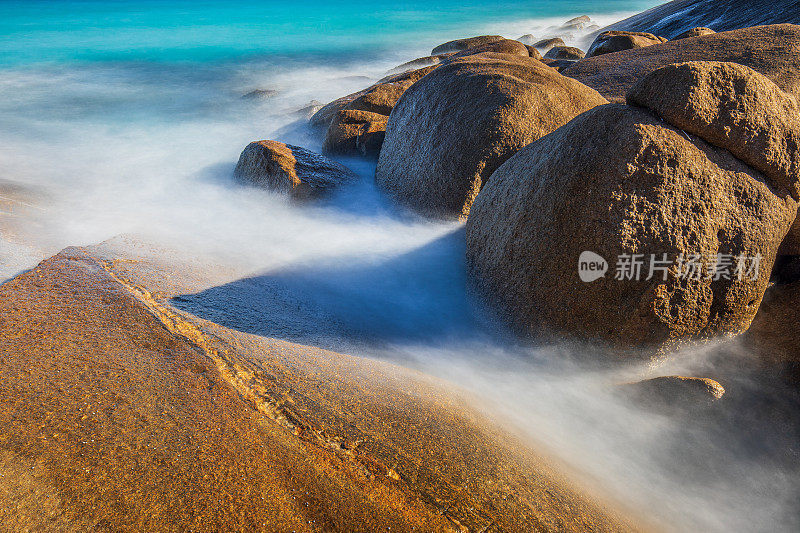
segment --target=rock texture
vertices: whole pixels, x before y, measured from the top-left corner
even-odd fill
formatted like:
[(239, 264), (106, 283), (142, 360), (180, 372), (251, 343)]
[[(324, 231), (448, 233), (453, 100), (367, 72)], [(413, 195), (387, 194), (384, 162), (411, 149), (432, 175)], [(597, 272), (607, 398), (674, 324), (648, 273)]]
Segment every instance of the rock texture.
[(492, 172), (513, 153), (534, 140), (553, 131), (579, 113), (606, 102), (595, 91), (560, 75), (537, 60), (503, 54), (480, 54), (449, 61), (411, 87), (395, 106), (389, 121), (376, 172), (378, 185), (403, 203), (424, 214), (445, 217), (465, 217), (475, 197)]
[[(790, 196), (780, 196), (769, 178), (720, 149), (671, 126), (641, 108), (612, 104), (590, 110), (550, 135), (522, 149), (495, 172), (475, 202), (467, 222), (467, 260), (470, 277), (507, 320), (523, 334), (550, 335), (604, 343), (617, 348), (647, 347), (646, 354), (680, 342), (743, 332), (754, 317), (768, 283), (778, 244), (791, 226), (797, 204)], [(578, 274), (579, 259), (584, 251), (595, 252), (608, 262), (609, 273), (590, 283), (581, 281)], [(730, 279), (715, 275), (718, 254), (761, 260), (743, 261), (741, 275), (735, 275), (738, 260), (728, 269)], [(635, 270), (625, 270), (625, 255), (634, 264), (633, 254), (641, 254), (640, 281), (636, 281)], [(648, 278), (652, 257), (663, 260), (666, 253), (666, 272), (657, 270)]]
[(800, 24), (800, 4), (794, 0), (675, 0), (661, 5), (608, 26), (606, 30), (618, 30), (648, 32), (673, 38), (686, 31), (700, 26), (710, 28), (718, 32), (757, 26), (785, 23)]
[(572, 77), (597, 90), (611, 101), (623, 101), (628, 88), (648, 73), (668, 64), (692, 61), (714, 61), (738, 63), (749, 67), (768, 77), (783, 90), (800, 98), (800, 68), (796, 59), (800, 53), (800, 26), (788, 25), (774, 25), (750, 28), (702, 36), (686, 40), (673, 41), (645, 48), (623, 51), (616, 54), (587, 58), (564, 70), (562, 74)]
[(375, 158), (380, 150), (385, 133), (386, 122), (395, 104), (406, 90), (417, 81), (437, 68), (438, 64), (394, 75), (388, 76), (372, 86), (364, 90), (339, 99), (326, 105), (311, 118), (310, 123), (315, 126), (326, 128), (326, 133), (323, 148), (324, 153), (340, 155), (358, 155)]
[(495, 42), (474, 46), (452, 55), (453, 58), (463, 57), (487, 52), (496, 53), (500, 53), (527, 57), (531, 56), (530, 47), (523, 44), (518, 41), (514, 40), (503, 39)]
[(543, 52), (549, 51), (551, 48), (559, 46), (566, 46), (566, 43), (560, 38), (547, 38), (539, 41), (533, 44), (533, 46)]
[(328, 154), (345, 155), (358, 155), (370, 158), (377, 158), (384, 140), (388, 116), (380, 113), (359, 110), (345, 109), (338, 112), (334, 117), (327, 131), (323, 144), (323, 152)]
[(670, 40), (679, 40), (694, 37), (713, 34), (717, 32), (709, 28), (701, 27), (696, 27), (679, 34)]
[(800, 374), (800, 308), (800, 281), (789, 284), (776, 284), (768, 289), (758, 312), (749, 329), (743, 338), (744, 344), (750, 348), (764, 361), (769, 364), (786, 366), (794, 372)]
[(582, 50), (574, 47), (558, 46), (550, 49), (544, 56), (549, 59), (560, 60), (578, 60), (583, 58), (585, 54)]
[(439, 64), (443, 60), (451, 56), (453, 54), (440, 54), (438, 55), (428, 56), (412, 60), (399, 65), (387, 72), (387, 76), (393, 76), (414, 70)]
[(766, 77), (747, 67), (733, 63), (707, 62), (691, 62), (665, 66), (646, 76), (631, 87), (627, 95), (627, 103), (648, 108), (656, 113), (670, 124), (702, 138), (713, 145), (726, 149), (738, 158), (767, 176), (780, 194), (790, 193), (796, 200), (800, 200), (798, 181), (800, 174), (800, 109), (795, 98), (783, 91)]
[(781, 245), (779, 252), (780, 255), (800, 256), (800, 212), (789, 232)]
[(599, 34), (586, 53), (586, 57), (592, 57), (632, 49), (647, 47), (667, 41), (667, 39), (649, 33), (643, 32), (606, 31)]
[(299, 147), (272, 140), (263, 140), (250, 143), (242, 153), (234, 171), (234, 176), (238, 181), (288, 193), (295, 199), (309, 199), (320, 195), (348, 181), (355, 179), (355, 175), (344, 166), (321, 155)]
[(710, 405), (723, 397), (726, 389), (718, 382), (709, 378), (678, 376), (661, 376), (641, 381), (619, 385), (619, 391), (639, 406), (647, 409), (669, 414), (680, 414)]
[(407, 88), (428, 73), (435, 69), (437, 65), (433, 65), (397, 74), (390, 75), (382, 79), (377, 83), (365, 89), (338, 99), (322, 107), (309, 121), (312, 126), (327, 128), (337, 113), (345, 109), (366, 111), (383, 114), (388, 116), (396, 102)]
[(499, 41), (506, 40), (504, 37), (497, 35), (488, 35), (486, 36), (480, 36), (449, 41), (436, 47), (432, 50), (431, 55), (435, 55), (448, 53), (459, 52), (471, 48), (488, 44)]
[(570, 485), (554, 467), (470, 407), (464, 394), (441, 382), (396, 366), (232, 331), (174, 310), (167, 301), (173, 290), (185, 291), (183, 271), (129, 257), (82, 249), (69, 249), (0, 287), (0, 430), (0, 529), (7, 531), (333, 531), (629, 531), (635, 527)]

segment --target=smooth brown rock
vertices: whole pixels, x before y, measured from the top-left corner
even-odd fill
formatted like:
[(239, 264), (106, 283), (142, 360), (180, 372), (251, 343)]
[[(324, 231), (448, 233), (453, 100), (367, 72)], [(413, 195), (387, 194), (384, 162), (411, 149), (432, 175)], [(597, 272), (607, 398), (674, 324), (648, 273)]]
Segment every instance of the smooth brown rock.
[(529, 57), (539, 60), (543, 60), (543, 57), (539, 50), (532, 46), (528, 45), (526, 45), (528, 52)]
[(678, 40), (700, 36), (713, 34), (717, 32), (709, 28), (701, 27), (697, 27), (681, 33), (675, 37), (670, 40)]
[(545, 55), (546, 58), (557, 60), (578, 60), (583, 58), (585, 54), (582, 50), (574, 47), (558, 46), (550, 49)]
[(488, 52), (515, 55), (526, 57), (532, 56), (529, 47), (515, 40), (502, 39), (504, 40), (497, 41), (481, 45), (475, 46), (454, 54), (451, 58), (458, 58)]
[(765, 363), (773, 365), (784, 365), (796, 372), (800, 369), (800, 324), (800, 281), (789, 284), (775, 284), (767, 290), (758, 312), (749, 329), (743, 337), (744, 344), (753, 350)]
[(626, 50), (646, 47), (662, 43), (668, 40), (645, 32), (606, 31), (599, 34), (589, 48), (585, 57), (592, 57)]
[(450, 60), (410, 88), (396, 105), (389, 121), (376, 172), (376, 180), (379, 186), (401, 202), (426, 215), (441, 217), (465, 217), (475, 197), (494, 169), (515, 152), (532, 141), (551, 132), (579, 113), (606, 102), (596, 92), (559, 74), (533, 58), (488, 53)]
[(798, 181), (800, 174), (800, 111), (796, 99), (783, 91), (766, 77), (748, 67), (734, 63), (706, 62), (688, 62), (663, 67), (647, 75), (631, 87), (627, 94), (627, 103), (648, 108), (672, 125), (700, 137), (711, 144), (726, 149), (738, 158), (770, 178), (771, 184), (783, 194), (788, 191), (796, 200), (800, 200)]
[(7, 531), (261, 531), (269, 532), (476, 531), (629, 531), (635, 527), (567, 481), (552, 462), (530, 450), (469, 405), (468, 396), (449, 385), (401, 367), (230, 330), (171, 308), (169, 298), (186, 290), (184, 273), (172, 267), (107, 252), (69, 249), (0, 287), (0, 495), (0, 529)]
[(365, 89), (338, 99), (324, 106), (310, 118), (310, 124), (313, 126), (327, 128), (337, 113), (343, 109), (360, 110), (389, 115), (393, 107), (402, 94), (408, 87), (428, 73), (435, 69), (437, 65), (430, 66), (387, 76), (371, 86)]
[(443, 60), (451, 56), (452, 53), (448, 54), (444, 54), (422, 57), (401, 64), (387, 72), (387, 76), (391, 76), (439, 64)]
[(370, 158), (377, 157), (383, 143), (385, 134), (388, 117), (383, 114), (359, 110), (344, 109), (335, 115), (327, 131), (323, 144), (323, 152), (328, 154), (349, 155), (358, 155)]
[[(679, 343), (741, 332), (748, 327), (766, 290), (778, 245), (792, 223), (798, 204), (789, 196), (780, 196), (764, 176), (731, 155), (673, 127), (641, 108), (612, 104), (590, 110), (548, 136), (523, 148), (496, 170), (473, 205), (466, 228), (468, 274), (485, 296), (522, 335), (543, 335), (598, 342), (619, 348), (642, 347), (645, 355)], [(719, 253), (747, 259), (760, 256), (757, 272), (736, 274), (737, 260), (728, 269), (731, 279), (708, 277)], [(578, 277), (579, 257), (588, 250), (608, 261), (607, 275), (587, 284)], [(642, 279), (615, 279), (620, 255), (643, 254)], [(656, 271), (648, 281), (651, 253), (660, 260), (667, 254), (668, 272)], [(678, 264), (681, 254), (687, 259), (697, 255), (697, 271)], [(754, 260), (745, 260), (743, 267), (755, 267)]]
[(785, 91), (800, 98), (800, 68), (796, 59), (800, 54), (800, 25), (781, 24), (748, 28), (702, 36), (686, 40), (672, 41), (654, 46), (624, 51), (613, 54), (587, 58), (564, 70), (564, 75), (572, 77), (597, 90), (611, 101), (623, 101), (627, 90), (637, 81), (651, 72), (665, 65), (690, 61), (709, 61), (732, 62), (748, 66), (769, 78)]
[(726, 391), (720, 383), (712, 379), (708, 378), (677, 376), (661, 376), (653, 378), (619, 385), (618, 391), (627, 397), (640, 407), (650, 410), (671, 414), (678, 414), (687, 412), (710, 405), (723, 397)]
[(263, 140), (250, 143), (242, 153), (234, 171), (234, 176), (238, 181), (289, 193), (294, 199), (306, 199), (318, 196), (344, 183), (356, 179), (355, 175), (344, 166), (321, 155), (299, 147), (271, 140)]
[(488, 44), (506, 39), (504, 37), (497, 35), (488, 35), (486, 36), (479, 36), (449, 41), (438, 46), (432, 50), (431, 55), (458, 52), (471, 48)]
[(548, 39), (543, 39), (533, 44), (534, 47), (544, 52), (548, 51), (552, 48), (558, 46), (566, 46), (566, 43), (560, 38), (546, 38)]

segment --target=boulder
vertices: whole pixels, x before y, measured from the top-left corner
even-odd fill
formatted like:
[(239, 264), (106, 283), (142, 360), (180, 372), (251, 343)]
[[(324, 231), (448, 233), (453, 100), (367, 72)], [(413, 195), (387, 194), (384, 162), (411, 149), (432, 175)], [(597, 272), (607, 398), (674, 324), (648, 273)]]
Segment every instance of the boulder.
[(499, 41), (505, 40), (504, 37), (497, 35), (486, 35), (449, 41), (438, 46), (432, 50), (431, 55), (435, 55), (448, 53), (459, 52), (471, 48)]
[(315, 197), (343, 183), (355, 179), (355, 175), (347, 168), (321, 155), (297, 146), (289, 145), (273, 140), (263, 140), (250, 143), (242, 153), (234, 171), (234, 177), (238, 181), (288, 193), (295, 199), (306, 199)]
[(538, 60), (542, 60), (544, 58), (543, 57), (539, 51), (539, 50), (532, 46), (528, 45), (526, 45), (529, 55), (529, 57), (531, 57)]
[(782, 89), (796, 96), (800, 97), (800, 67), (796, 59), (800, 54), (800, 26), (783, 24), (748, 28), (702, 36), (691, 39), (672, 41), (655, 46), (623, 51), (616, 54), (587, 58), (564, 70), (564, 75), (572, 77), (594, 88), (611, 101), (623, 101), (628, 88), (645, 75), (665, 65), (690, 61), (710, 61), (733, 62), (747, 66), (768, 77)]
[(414, 70), (439, 64), (443, 60), (451, 56), (453, 54), (442, 54), (438, 55), (428, 56), (415, 59), (399, 65), (387, 72), (387, 76), (393, 76)]
[(486, 53), (450, 60), (412, 86), (397, 103), (390, 118), (376, 171), (376, 180), (379, 186), (401, 202), (426, 215), (465, 218), (475, 197), (492, 172), (513, 153), (534, 140), (553, 131), (580, 113), (606, 101), (594, 91), (561, 75), (538, 60), (505, 54)]
[(592, 24), (590, 17), (586, 15), (582, 15), (569, 20), (562, 25), (561, 28), (567, 30), (581, 30)]
[(517, 38), (516, 40), (524, 44), (529, 46), (533, 46), (536, 41), (535, 35), (531, 34), (526, 34)]
[(546, 38), (548, 39), (543, 39), (533, 44), (533, 46), (543, 52), (549, 51), (552, 48), (558, 46), (566, 46), (566, 43), (560, 38)]
[(672, 41), (688, 38), (706, 35), (717, 33), (715, 31), (709, 28), (701, 27), (697, 27), (683, 32), (670, 40), (674, 40)]
[(632, 86), (627, 95), (627, 103), (648, 108), (672, 125), (702, 138), (709, 143), (729, 151), (738, 158), (767, 176), (782, 196), (788, 192), (799, 201), (798, 179), (800, 173), (800, 110), (794, 97), (784, 92), (772, 81), (748, 67), (734, 63), (708, 62), (688, 62), (663, 67), (646, 76)]
[(388, 116), (383, 114), (368, 111), (344, 109), (336, 113), (327, 131), (323, 144), (323, 153), (341, 155), (358, 155), (370, 158), (376, 158), (381, 149), (386, 131)]
[(253, 100), (258, 100), (267, 99), (277, 95), (279, 91), (271, 89), (254, 89), (242, 95), (242, 99)]
[(781, 196), (769, 178), (722, 150), (667, 124), (644, 109), (611, 103), (585, 112), (560, 129), (520, 150), (495, 171), (472, 207), (466, 226), (467, 264), (470, 279), (515, 329), (524, 335), (566, 338), (599, 343), (632, 354), (651, 355), (680, 343), (743, 332), (754, 317), (769, 280), (777, 248), (792, 223), (797, 204), (789, 195)]
[(722, 398), (725, 393), (724, 387), (717, 381), (709, 378), (674, 376), (661, 376), (631, 383), (626, 383), (619, 385), (617, 391), (642, 408), (667, 414), (679, 414), (699, 408), (705, 407)]
[(578, 60), (584, 58), (584, 52), (578, 48), (562, 46), (558, 46), (552, 48), (546, 53), (544, 57), (555, 60)]
[(312, 100), (305, 106), (297, 110), (294, 114), (299, 116), (303, 118), (309, 119), (315, 114), (323, 107), (322, 103), (316, 100)]
[(530, 47), (529, 47), (515, 40), (502, 39), (504, 40), (497, 41), (468, 48), (451, 56), (453, 58), (464, 57), (488, 52), (493, 53), (498, 53), (522, 56), (527, 57), (531, 56)]
[(768, 289), (756, 316), (749, 329), (743, 337), (743, 342), (745, 346), (753, 350), (758, 357), (765, 362), (772, 365), (786, 366), (795, 371), (800, 368), (800, 328), (798, 324), (800, 313), (800, 281), (789, 284), (776, 284)]
[(435, 69), (437, 65), (430, 66), (387, 76), (371, 86), (363, 90), (340, 98), (324, 106), (311, 117), (310, 124), (316, 127), (327, 128), (337, 113), (344, 109), (361, 110), (388, 115), (394, 105), (405, 90), (423, 76)]
[(667, 39), (643, 32), (606, 31), (599, 34), (591, 45), (585, 57), (591, 57), (632, 49), (647, 47), (655, 44), (659, 44), (667, 41)]
[(557, 70), (558, 71), (568, 68), (574, 64), (576, 60), (566, 60), (564, 59), (556, 60), (545, 58), (541, 61), (548, 66)]

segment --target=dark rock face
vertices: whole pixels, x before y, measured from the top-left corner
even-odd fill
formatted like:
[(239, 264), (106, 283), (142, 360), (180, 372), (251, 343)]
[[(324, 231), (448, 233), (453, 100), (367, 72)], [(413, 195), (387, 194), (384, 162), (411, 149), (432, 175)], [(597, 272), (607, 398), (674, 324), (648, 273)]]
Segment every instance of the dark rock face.
[(676, 0), (655, 7), (649, 10), (608, 26), (605, 30), (618, 30), (644, 32), (649, 32), (667, 37), (672, 39), (692, 28), (706, 27), (719, 32), (755, 26), (787, 23), (800, 24), (800, 3), (793, 0)]
[(795, 220), (795, 222), (783, 242), (779, 251), (779, 255), (800, 256), (800, 212), (798, 216)]
[(707, 28), (701, 27), (697, 27), (686, 31), (671, 39), (672, 40), (678, 40), (705, 35), (708, 35), (716, 33), (714, 30)]
[[(730, 153), (748, 149), (735, 143), (752, 136), (776, 144), (755, 150), (765, 150), (784, 163), (779, 147), (788, 145), (797, 131), (785, 124), (796, 119), (796, 101), (758, 73), (739, 65), (689, 64), (666, 66), (637, 83), (630, 91), (629, 100), (654, 109), (617, 105), (600, 106), (579, 116), (560, 129), (520, 150), (495, 171), (474, 204), (467, 222), (467, 262), (471, 278), (519, 331), (525, 334), (544, 334), (604, 342), (614, 346), (651, 346), (658, 349), (680, 342), (742, 332), (748, 327), (767, 288), (779, 245), (796, 218), (797, 202), (793, 197), (800, 174), (788, 174), (763, 162), (764, 154), (747, 154), (758, 168), (749, 167)], [(617, 262), (617, 274), (582, 280), (576, 267), (588, 251), (600, 256), (599, 261)], [(647, 279), (619, 270), (620, 258), (633, 257), (667, 260), (658, 276), (652, 268)], [(694, 257), (704, 266), (691, 273), (680, 259)], [(679, 109), (666, 109), (674, 96), (683, 104)], [(717, 127), (724, 127), (728, 137), (717, 136)], [(749, 274), (745, 275), (746, 260), (751, 257)], [(701, 117), (711, 117), (711, 125), (705, 125)], [(738, 116), (743, 106), (749, 108), (745, 116)], [(662, 118), (650, 114), (653, 110), (664, 113)]]
[(497, 35), (491, 35), (487, 36), (479, 36), (449, 41), (438, 46), (432, 50), (431, 55), (435, 55), (458, 52), (471, 48), (488, 44), (499, 41), (506, 40), (504, 37)]
[(556, 60), (578, 60), (584, 58), (584, 52), (578, 48), (572, 47), (563, 47), (560, 46), (551, 48), (545, 55), (545, 58)]
[(649, 33), (639, 32), (611, 31), (606, 31), (599, 34), (586, 53), (586, 57), (592, 57), (632, 49), (645, 47), (666, 42), (666, 39)]
[(269, 189), (287, 192), (295, 199), (306, 199), (318, 196), (345, 182), (355, 179), (355, 175), (347, 168), (321, 155), (299, 147), (271, 140), (264, 140), (251, 143), (243, 151), (234, 172), (234, 178), (241, 182), (261, 186)]
[(626, 91), (638, 80), (653, 71), (665, 65), (690, 61), (713, 61), (732, 62), (747, 66), (769, 78), (785, 91), (800, 98), (800, 66), (796, 59), (800, 54), (800, 26), (784, 24), (749, 28), (702, 36), (690, 39), (666, 42), (655, 46), (623, 51), (616, 54), (587, 58), (564, 70), (562, 74), (574, 78), (595, 89), (611, 101), (623, 101)]
[(750, 347), (767, 363), (787, 366), (791, 370), (796, 373), (800, 368), (800, 281), (789, 284), (776, 284), (769, 288), (766, 293), (758, 312), (749, 329), (743, 338), (743, 342)]
[(399, 101), (391, 115), (376, 171), (376, 180), (379, 186), (404, 204), (424, 214), (437, 217), (465, 217), (475, 197), (494, 169), (515, 152), (532, 141), (551, 132), (581, 112), (607, 102), (594, 91), (561, 75), (538, 60), (513, 55), (486, 53), (450, 60), (412, 86)]

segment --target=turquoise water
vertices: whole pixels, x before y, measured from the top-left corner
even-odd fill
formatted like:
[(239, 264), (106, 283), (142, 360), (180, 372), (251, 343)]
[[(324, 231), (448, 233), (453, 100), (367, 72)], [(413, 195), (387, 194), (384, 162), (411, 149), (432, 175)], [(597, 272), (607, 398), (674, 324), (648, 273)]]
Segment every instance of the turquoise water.
[(584, 14), (602, 14), (639, 11), (659, 2), (636, 0), (501, 1), (449, 0), (426, 1), (414, 0), (396, 2), (381, 0), (359, 3), (339, 0), (296, 2), (270, 1), (253, 2), (231, 1), (63, 1), (0, 1), (0, 63), (11, 64), (50, 61), (103, 61), (136, 60), (161, 61), (199, 61), (241, 58), (245, 56), (275, 54), (287, 55), (380, 52), (409, 46), (422, 40), (433, 42), (467, 32), (472, 33), (484, 26), (532, 19), (561, 18)]

